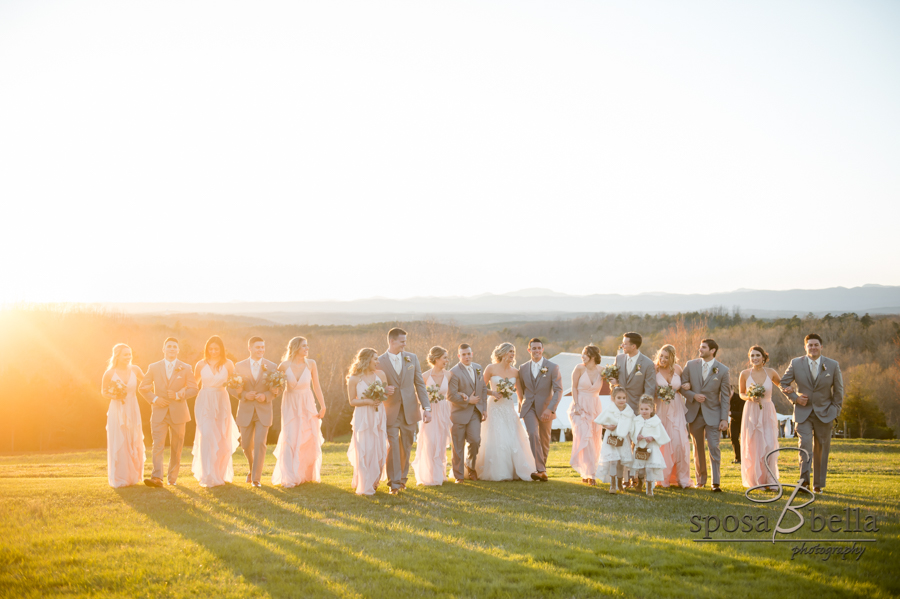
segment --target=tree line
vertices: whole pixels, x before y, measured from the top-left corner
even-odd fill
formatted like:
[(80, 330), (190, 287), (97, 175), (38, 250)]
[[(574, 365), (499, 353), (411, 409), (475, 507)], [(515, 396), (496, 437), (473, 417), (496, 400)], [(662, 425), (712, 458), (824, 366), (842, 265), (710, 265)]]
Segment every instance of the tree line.
[[(0, 310), (0, 452), (94, 448), (104, 447), (107, 402), (99, 396), (99, 383), (113, 344), (122, 342), (132, 346), (135, 363), (143, 368), (160, 359), (162, 342), (169, 335), (180, 339), (181, 358), (192, 365), (200, 359), (205, 340), (215, 333), (223, 338), (229, 359), (240, 360), (247, 356), (247, 340), (255, 334), (265, 338), (268, 358), (278, 362), (290, 337), (301, 335), (309, 340), (311, 358), (316, 359), (328, 409), (322, 431), (328, 441), (348, 433), (352, 411), (347, 401), (345, 375), (355, 353), (365, 346), (385, 351), (387, 330), (398, 325), (409, 331), (408, 349), (423, 357), (433, 345), (442, 345), (455, 356), (457, 344), (464, 341), (474, 346), (476, 363), (488, 364), (491, 350), (503, 340), (516, 344), (520, 362), (527, 359), (526, 344), (531, 337), (542, 337), (548, 358), (560, 352), (580, 353), (586, 343), (595, 343), (604, 355), (614, 355), (625, 331), (637, 331), (645, 338), (641, 351), (652, 358), (659, 347), (668, 342), (676, 347), (680, 364), (694, 357), (701, 338), (714, 337), (720, 346), (718, 358), (736, 374), (748, 366), (747, 349), (758, 343), (771, 355), (769, 365), (783, 372), (792, 357), (804, 354), (803, 337), (807, 332), (818, 332), (824, 340), (824, 354), (840, 362), (845, 382), (844, 408), (837, 427), (853, 437), (892, 438), (900, 431), (900, 317), (847, 314), (769, 319), (743, 318), (738, 310), (717, 309), (704, 312), (650, 315), (628, 314), (600, 314), (537, 322), (514, 322), (492, 325), (463, 325), (431, 319), (411, 322), (400, 321), (350, 326), (313, 326), (279, 325), (253, 318), (195, 314), (130, 316), (85, 307), (45, 305), (18, 305)], [(780, 413), (790, 413), (790, 403), (776, 390), (773, 398)], [(146, 436), (149, 441), (149, 406), (141, 401)], [(274, 444), (281, 424), (277, 415), (268, 440)], [(186, 443), (193, 442), (193, 424), (189, 422)]]

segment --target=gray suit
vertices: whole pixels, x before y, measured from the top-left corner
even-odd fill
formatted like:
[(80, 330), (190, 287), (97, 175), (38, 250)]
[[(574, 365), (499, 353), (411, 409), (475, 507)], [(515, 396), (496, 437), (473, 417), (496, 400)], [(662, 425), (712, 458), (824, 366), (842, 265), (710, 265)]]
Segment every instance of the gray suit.
[[(151, 406), (152, 459), (153, 463), (152, 478), (163, 479), (163, 456), (167, 433), (170, 441), (170, 458), (168, 470), (168, 482), (175, 483), (179, 474), (185, 434), (185, 424), (191, 420), (187, 400), (196, 397), (199, 389), (191, 367), (185, 362), (176, 359), (171, 379), (166, 377), (166, 361), (164, 359), (149, 366), (140, 388), (141, 394)], [(168, 391), (177, 392), (184, 390), (184, 396), (181, 400), (171, 399), (167, 407), (159, 407), (157, 397), (168, 399)]]
[(636, 363), (630, 375), (627, 372), (627, 355), (623, 353), (616, 356), (616, 365), (619, 369), (619, 384), (626, 391), (628, 404), (637, 416), (639, 409), (639, 402), (641, 395), (645, 394), (655, 398), (656, 391), (656, 371), (654, 362), (648, 357), (643, 354), (639, 353)]
[[(474, 381), (470, 377), (466, 368), (460, 362), (450, 371), (452, 375), (448, 384), (448, 399), (451, 403), (450, 417), (451, 421), (452, 460), (453, 474), (456, 479), (464, 479), (464, 469), (465, 446), (468, 440), (468, 461), (465, 466), (474, 472), (476, 457), (480, 447), (482, 418), (487, 412), (486, 391), (480, 365), (474, 362), (470, 365), (473, 371)], [(477, 396), (482, 399), (476, 404), (471, 404), (460, 395)]]
[[(806, 407), (797, 404), (798, 394), (793, 391), (787, 396), (794, 405), (793, 419), (797, 426), (800, 448), (804, 449), (812, 459), (814, 486), (824, 488), (826, 483), (827, 467), (833, 423), (841, 412), (843, 397), (843, 380), (838, 362), (820, 355), (818, 376), (813, 380), (808, 358), (804, 356), (792, 360), (781, 380), (780, 386), (787, 387), (795, 383), (800, 392), (809, 397)], [(801, 477), (808, 488), (810, 478), (810, 462), (800, 453)]]
[(398, 376), (387, 352), (378, 357), (379, 368), (387, 375), (387, 385), (396, 387), (396, 391), (383, 402), (389, 443), (386, 466), (387, 474), (392, 490), (406, 485), (408, 478), (410, 452), (416, 429), (416, 423), (421, 419), (418, 403), (424, 408), (430, 408), (430, 403), (426, 391), (419, 361), (415, 354), (404, 351), (400, 353), (401, 361), (401, 368)]
[[(252, 482), (260, 482), (265, 461), (268, 431), (273, 421), (273, 401), (276, 395), (267, 388), (266, 375), (276, 370), (277, 365), (263, 357), (257, 379), (252, 378), (251, 358), (247, 358), (235, 364), (235, 373), (243, 378), (243, 389), (240, 395), (233, 389), (228, 389), (229, 394), (239, 400), (236, 419), (241, 435), (240, 440), (241, 446), (250, 466), (250, 477)], [(245, 399), (246, 394), (251, 392), (264, 394), (265, 401), (250, 401)]]
[[(709, 373), (705, 382), (702, 377), (703, 359), (693, 359), (686, 364), (681, 375), (682, 383), (690, 383), (691, 390), (682, 390), (687, 411), (686, 415), (689, 431), (693, 439), (695, 472), (698, 486), (704, 486), (707, 480), (706, 453), (704, 449), (704, 435), (706, 440), (712, 465), (712, 484), (720, 485), (720, 469), (721, 460), (720, 445), (721, 433), (718, 428), (721, 421), (728, 421), (731, 391), (729, 375), (729, 369), (714, 358), (710, 363)], [(698, 402), (694, 398), (699, 393), (706, 397), (705, 402)]]
[(524, 421), (538, 473), (546, 473), (546, 462), (549, 452), (552, 419), (543, 422), (540, 417), (546, 408), (554, 414), (561, 399), (562, 391), (561, 377), (558, 365), (542, 357), (540, 368), (546, 368), (547, 372), (538, 374), (536, 379), (532, 374), (532, 359), (525, 363), (518, 370), (518, 388), (522, 391), (523, 399), (520, 409), (520, 416)]

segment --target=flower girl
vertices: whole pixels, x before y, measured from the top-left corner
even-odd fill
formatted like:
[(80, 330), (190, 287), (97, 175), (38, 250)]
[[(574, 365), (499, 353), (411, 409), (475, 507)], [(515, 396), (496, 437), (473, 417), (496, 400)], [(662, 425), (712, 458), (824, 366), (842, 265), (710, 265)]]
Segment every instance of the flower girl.
[(627, 403), (627, 395), (624, 388), (616, 386), (611, 394), (616, 408), (603, 411), (594, 421), (608, 431), (603, 442), (596, 476), (598, 480), (610, 479), (609, 493), (613, 494), (622, 489), (622, 481), (628, 474), (626, 468), (630, 466), (632, 462), (631, 443), (630, 438), (634, 420), (634, 413)]
[(654, 399), (647, 395), (642, 395), (639, 401), (639, 416), (634, 419), (631, 434), (635, 444), (632, 470), (636, 472), (639, 480), (638, 491), (645, 480), (646, 484), (646, 495), (653, 496), (654, 483), (663, 481), (663, 473), (665, 466), (665, 460), (659, 446), (667, 444), (671, 440), (665, 429), (661, 420), (655, 413), (654, 406)]

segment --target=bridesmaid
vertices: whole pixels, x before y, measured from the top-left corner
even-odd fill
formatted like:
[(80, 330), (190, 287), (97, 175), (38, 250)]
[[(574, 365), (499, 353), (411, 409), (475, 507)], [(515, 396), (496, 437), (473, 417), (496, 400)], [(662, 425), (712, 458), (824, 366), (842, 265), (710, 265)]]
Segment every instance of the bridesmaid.
[(426, 359), (432, 368), (423, 374), (425, 387), (438, 386), (444, 399), (436, 402), (430, 397), (432, 409), (432, 419), (428, 424), (420, 421), (415, 456), (412, 465), (418, 485), (434, 486), (441, 485), (447, 478), (447, 448), (450, 438), (450, 404), (447, 400), (449, 381), (452, 375), (446, 368), (450, 359), (448, 350), (437, 345), (430, 350)]
[(571, 465), (582, 477), (582, 482), (595, 486), (594, 476), (597, 469), (602, 441), (602, 426), (593, 422), (603, 409), (599, 396), (604, 383), (600, 369), (601, 356), (599, 348), (590, 343), (582, 351), (582, 365), (576, 366), (572, 376), (572, 391), (573, 399), (568, 411), (573, 433)]
[[(285, 372), (286, 386), (282, 401), (282, 425), (275, 451), (276, 463), (271, 483), (289, 488), (306, 482), (320, 482), (323, 437), (321, 427), (326, 410), (315, 361), (308, 358), (309, 351), (307, 339), (298, 336), (290, 340), (278, 370)], [(316, 411), (316, 398), (321, 409)]]
[(693, 486), (690, 474), (690, 444), (685, 417), (685, 401), (679, 390), (683, 389), (681, 377), (682, 367), (678, 365), (675, 348), (668, 344), (659, 349), (655, 359), (657, 391), (661, 386), (670, 386), (676, 391), (675, 398), (668, 403), (656, 396), (656, 414), (660, 419), (671, 441), (660, 447), (666, 465), (663, 471), (663, 479), (659, 486), (666, 487), (673, 485), (688, 489)]
[(362, 495), (374, 495), (384, 472), (387, 450), (386, 409), (378, 402), (362, 397), (368, 387), (377, 380), (386, 385), (387, 378), (384, 372), (378, 369), (377, 354), (376, 350), (370, 348), (360, 349), (347, 375), (349, 403), (355, 408), (352, 419), (352, 436), (347, 455), (353, 469), (352, 485), (356, 493)]
[[(101, 395), (110, 401), (107, 418), (108, 481), (111, 487), (116, 488), (137, 484), (143, 481), (145, 450), (141, 416), (135, 391), (145, 375), (138, 366), (132, 364), (132, 350), (127, 344), (115, 344), (101, 383)], [(114, 381), (124, 386), (124, 396), (109, 394), (109, 388)]]
[[(770, 456), (768, 462), (771, 473), (766, 469), (766, 457), (769, 452), (779, 448), (777, 414), (772, 398), (773, 385), (778, 385), (781, 379), (776, 370), (764, 367), (768, 360), (768, 355), (762, 347), (755, 345), (747, 352), (752, 367), (740, 373), (739, 383), (740, 397), (747, 402), (744, 407), (740, 433), (741, 445), (741, 473), (743, 486), (748, 487), (778, 483), (777, 454)], [(765, 388), (765, 395), (760, 399), (750, 398), (747, 394), (748, 388), (754, 384), (762, 384)]]
[(204, 358), (196, 364), (194, 371), (200, 390), (195, 401), (195, 412), (196, 430), (192, 452), (193, 456), (192, 471), (201, 487), (213, 487), (222, 485), (233, 480), (233, 468), (232, 455), (239, 445), (239, 430), (232, 415), (230, 399), (225, 387), (226, 382), (234, 372), (234, 363), (226, 357), (224, 344), (220, 337), (213, 335), (206, 343), (203, 354)]

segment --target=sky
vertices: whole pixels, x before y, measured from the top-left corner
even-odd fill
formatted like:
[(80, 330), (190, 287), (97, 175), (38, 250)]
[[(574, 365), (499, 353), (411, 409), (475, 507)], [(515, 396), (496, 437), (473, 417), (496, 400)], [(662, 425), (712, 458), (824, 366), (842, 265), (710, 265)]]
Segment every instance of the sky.
[(822, 2), (379, 1), (235, 2), (39, 2), (0, 0), (0, 302), (288, 301), (483, 294), (543, 286), (563, 293), (713, 293), (741, 288), (778, 289), (900, 284), (897, 226), (900, 207), (900, 2)]

